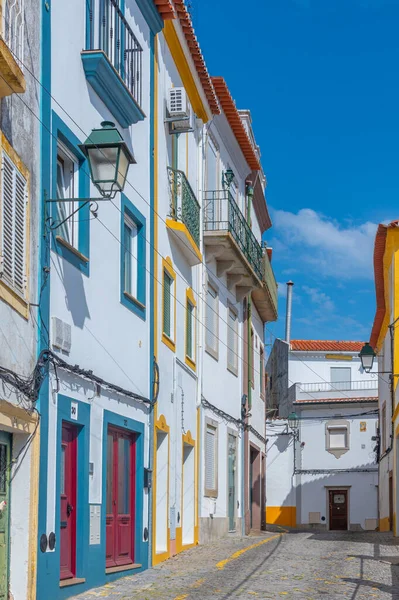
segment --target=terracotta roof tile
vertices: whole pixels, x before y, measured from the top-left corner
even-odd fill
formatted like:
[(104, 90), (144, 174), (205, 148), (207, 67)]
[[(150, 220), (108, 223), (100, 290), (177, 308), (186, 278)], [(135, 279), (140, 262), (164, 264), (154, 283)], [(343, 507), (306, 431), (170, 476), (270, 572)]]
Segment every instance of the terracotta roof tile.
[(351, 398), (347, 397), (341, 397), (339, 398), (326, 398), (316, 399), (298, 400), (293, 404), (302, 404), (335, 403), (351, 403), (355, 402), (357, 403), (372, 402), (374, 403), (378, 401), (378, 397), (355, 397)]
[(343, 341), (321, 340), (291, 340), (290, 344), (293, 351), (305, 351), (338, 352), (360, 352), (364, 344), (364, 341)]
[(212, 77), (212, 82), (221, 106), (229, 122), (231, 128), (239, 144), (245, 158), (248, 164), (252, 170), (260, 170), (260, 164), (256, 153), (250, 140), (230, 92), (225, 81), (222, 77)]

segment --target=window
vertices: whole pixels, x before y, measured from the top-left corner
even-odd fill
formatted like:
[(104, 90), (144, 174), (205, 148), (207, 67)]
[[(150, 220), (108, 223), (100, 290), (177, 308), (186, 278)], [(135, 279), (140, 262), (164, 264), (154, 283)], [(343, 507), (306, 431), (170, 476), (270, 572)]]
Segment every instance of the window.
[(195, 369), (195, 363), (196, 359), (195, 352), (195, 312), (196, 304), (193, 292), (190, 287), (186, 292), (186, 327), (185, 342), (186, 346), (185, 350), (186, 358), (186, 362), (191, 368)]
[(255, 337), (253, 328), (251, 328), (250, 341), (251, 362), (250, 369), (251, 367), (251, 385), (254, 390), (255, 384), (255, 372), (254, 374), (255, 368), (254, 369), (255, 365), (254, 366), (255, 358), (255, 349), (254, 347)]
[(206, 349), (214, 358), (218, 359), (218, 292), (213, 286), (208, 283), (206, 301), (206, 330), (205, 335)]
[[(1, 244), (0, 281), (14, 292), (24, 302), (27, 298), (27, 265), (28, 233), (28, 171), (23, 167), (21, 171), (16, 165), (21, 163), (16, 154), (2, 136), (2, 157), (1, 196), (1, 223), (0, 240)], [(22, 305), (17, 301), (13, 302), (12, 297), (8, 298), (9, 291), (4, 290), (3, 298), (11, 303), (21, 314), (27, 309), (26, 304)]]
[(228, 310), (227, 337), (227, 367), (233, 374), (238, 375), (238, 316), (236, 312), (230, 307)]
[(265, 385), (264, 364), (264, 349), (260, 344), (260, 350), (259, 354), (260, 358), (259, 362), (259, 366), (260, 388), (260, 394), (263, 399), (265, 396)]
[(80, 141), (58, 116), (53, 111), (52, 116), (52, 185), (51, 198), (61, 200), (50, 204), (52, 226), (54, 227), (52, 238), (52, 249), (87, 276), (89, 275), (90, 231), (90, 205), (84, 201), (90, 197), (90, 177), (86, 158), (79, 148)]
[(79, 206), (78, 202), (74, 200), (78, 195), (77, 187), (79, 163), (75, 155), (60, 141), (58, 141), (57, 160), (57, 180), (56, 184), (57, 190), (57, 199), (62, 199), (66, 202), (60, 202), (56, 204), (57, 216), (57, 222), (62, 223), (57, 231), (58, 235), (74, 248), (78, 249), (78, 227), (79, 219), (78, 214), (73, 214)]
[(124, 291), (134, 298), (137, 298), (137, 280), (138, 276), (137, 261), (138, 258), (137, 253), (137, 244), (138, 230), (137, 226), (129, 216), (125, 213), (124, 218)]
[(176, 276), (172, 266), (172, 262), (169, 257), (163, 261), (163, 285), (162, 330), (162, 340), (171, 350), (175, 351), (175, 282)]
[(121, 303), (144, 320), (146, 316), (146, 241), (145, 237), (146, 223), (146, 219), (128, 199), (123, 193), (121, 199), (121, 211), (122, 215), (121, 224)]
[(345, 390), (351, 390), (351, 367), (331, 367), (330, 370), (331, 381), (331, 385), (332, 389)]
[(335, 421), (330, 421), (326, 423), (326, 450), (331, 453), (337, 458), (349, 450), (349, 421), (337, 420)]
[(205, 456), (205, 496), (213, 497), (217, 497), (218, 491), (217, 481), (218, 477), (217, 472), (217, 448), (218, 444), (217, 425), (214, 421), (207, 419), (206, 422)]

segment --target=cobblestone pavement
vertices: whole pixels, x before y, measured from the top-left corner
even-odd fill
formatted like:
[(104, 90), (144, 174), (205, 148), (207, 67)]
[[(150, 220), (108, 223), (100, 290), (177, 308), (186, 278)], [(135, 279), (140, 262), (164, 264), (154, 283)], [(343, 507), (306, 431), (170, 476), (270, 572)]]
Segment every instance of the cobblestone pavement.
[(311, 533), (292, 532), (281, 534), (272, 533), (244, 538), (228, 538), (208, 546), (200, 546), (181, 554), (150, 570), (134, 576), (127, 577), (75, 597), (76, 600), (93, 600), (100, 597), (109, 600), (191, 600), (264, 599), (293, 598), (299, 600), (329, 599), (334, 600), (399, 599), (399, 544), (394, 541), (390, 534), (374, 533)]

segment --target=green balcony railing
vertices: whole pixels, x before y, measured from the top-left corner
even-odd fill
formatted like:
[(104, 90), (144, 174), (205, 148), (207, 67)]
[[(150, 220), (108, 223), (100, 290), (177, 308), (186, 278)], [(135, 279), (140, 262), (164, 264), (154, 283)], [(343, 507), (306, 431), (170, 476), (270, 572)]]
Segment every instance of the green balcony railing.
[(182, 171), (168, 167), (168, 173), (170, 196), (170, 214), (173, 219), (178, 220), (184, 223), (196, 244), (199, 248), (200, 242), (200, 206), (192, 189), (185, 175)]
[(204, 227), (205, 231), (226, 231), (230, 233), (243, 254), (260, 280), (263, 280), (264, 264), (262, 259), (263, 255), (263, 250), (250, 228), (245, 218), (233, 197), (228, 190), (217, 190), (204, 192)]

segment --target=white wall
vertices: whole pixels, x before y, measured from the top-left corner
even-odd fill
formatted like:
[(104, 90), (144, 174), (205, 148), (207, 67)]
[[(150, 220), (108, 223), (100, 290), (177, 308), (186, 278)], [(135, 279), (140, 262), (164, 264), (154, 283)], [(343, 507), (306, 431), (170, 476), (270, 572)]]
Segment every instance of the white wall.
[[(318, 353), (298, 352), (290, 351), (289, 356), (289, 385), (296, 383), (318, 383), (331, 382), (331, 367), (337, 368), (341, 367), (346, 368), (351, 368), (351, 381), (366, 381), (377, 378), (377, 365), (375, 360), (372, 373), (365, 373), (361, 366), (361, 362), (357, 354), (329, 352)], [(351, 356), (351, 360), (330, 360), (325, 358), (325, 354), (344, 354)]]
[(288, 428), (286, 420), (279, 419), (267, 422), (266, 435), (267, 442), (266, 449), (266, 506), (274, 507), (291, 506), (296, 506), (295, 491), (295, 479), (293, 474), (294, 468), (293, 436), (288, 433)]

